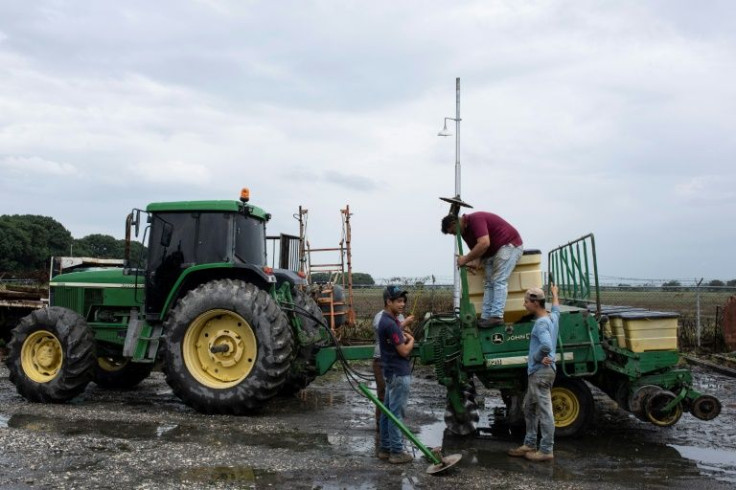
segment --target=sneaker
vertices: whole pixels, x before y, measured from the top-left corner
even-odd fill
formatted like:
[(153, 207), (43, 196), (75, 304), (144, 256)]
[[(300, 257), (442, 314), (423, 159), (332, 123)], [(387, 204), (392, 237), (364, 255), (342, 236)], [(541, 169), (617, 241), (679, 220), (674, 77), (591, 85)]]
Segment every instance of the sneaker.
[(546, 453), (539, 451), (535, 451), (533, 452), (528, 452), (524, 455), (527, 460), (533, 461), (537, 462), (550, 461), (554, 459), (553, 453)]
[(508, 450), (507, 453), (509, 456), (518, 457), (524, 457), (528, 453), (536, 451), (536, 449), (532, 447), (526, 445), (522, 445), (522, 446)]
[(390, 454), (389, 450), (381, 448), (380, 450), (379, 448), (377, 455), (378, 459), (382, 460), (386, 460), (390, 458)]
[(482, 329), (485, 328), (491, 328), (495, 326), (503, 325), (504, 323), (503, 319), (499, 317), (493, 317), (486, 319), (480, 319), (478, 322), (478, 327)]
[(400, 453), (391, 453), (388, 459), (389, 463), (396, 464), (400, 464), (407, 463), (413, 461), (413, 456), (405, 451)]

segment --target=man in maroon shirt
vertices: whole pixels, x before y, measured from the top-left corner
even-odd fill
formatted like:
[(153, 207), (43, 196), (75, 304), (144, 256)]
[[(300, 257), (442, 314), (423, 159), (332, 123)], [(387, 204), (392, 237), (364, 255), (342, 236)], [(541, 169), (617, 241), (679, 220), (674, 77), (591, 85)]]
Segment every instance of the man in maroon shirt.
[(485, 278), (483, 304), (479, 327), (486, 328), (503, 324), (503, 313), (507, 297), (508, 279), (523, 252), (523, 242), (517, 230), (500, 216), (486, 212), (475, 212), (458, 217), (452, 214), (442, 218), (442, 233), (456, 235), (459, 221), (460, 232), (469, 249), (468, 253), (457, 258), (457, 267), (470, 266), (478, 259), (485, 269)]

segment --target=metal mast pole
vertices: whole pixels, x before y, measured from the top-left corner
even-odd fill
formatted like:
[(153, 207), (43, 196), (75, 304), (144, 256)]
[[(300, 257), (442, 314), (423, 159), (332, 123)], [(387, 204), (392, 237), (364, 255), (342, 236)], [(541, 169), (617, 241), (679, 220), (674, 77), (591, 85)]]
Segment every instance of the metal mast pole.
[[(460, 199), (461, 193), (461, 178), (460, 155), (460, 124), (461, 120), (460, 115), (460, 78), (456, 77), (456, 116), (455, 120), (456, 124), (455, 171), (455, 192), (456, 198)], [(454, 284), (453, 304), (456, 311), (460, 306), (460, 275), (456, 261), (459, 251), (457, 240), (454, 240), (455, 252), (453, 256)], [(458, 216), (458, 226), (460, 225)]]

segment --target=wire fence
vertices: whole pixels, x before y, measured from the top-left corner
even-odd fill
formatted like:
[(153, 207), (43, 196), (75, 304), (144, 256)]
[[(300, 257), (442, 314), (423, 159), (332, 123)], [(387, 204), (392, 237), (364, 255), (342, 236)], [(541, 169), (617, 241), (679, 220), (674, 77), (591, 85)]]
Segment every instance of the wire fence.
[[(673, 312), (679, 315), (679, 343), (681, 351), (700, 350), (712, 352), (722, 352), (725, 348), (723, 337), (723, 309), (729, 297), (736, 295), (736, 287), (698, 286), (625, 286), (604, 286), (600, 288), (601, 303), (605, 305), (627, 306), (655, 311)], [(420, 319), (428, 312), (452, 312), (453, 285), (405, 285), (408, 295), (407, 312)], [(354, 290), (354, 308), (356, 315), (356, 328), (351, 337), (365, 340), (372, 338), (371, 322), (375, 314), (383, 308), (382, 292), (383, 286), (360, 287)]]

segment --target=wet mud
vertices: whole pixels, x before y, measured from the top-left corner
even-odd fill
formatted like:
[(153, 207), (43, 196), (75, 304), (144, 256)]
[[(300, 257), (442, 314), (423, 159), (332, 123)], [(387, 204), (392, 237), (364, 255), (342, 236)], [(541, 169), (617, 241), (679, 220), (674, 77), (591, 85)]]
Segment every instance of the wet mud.
[[(724, 404), (721, 416), (707, 423), (685, 414), (675, 426), (663, 429), (637, 420), (600, 392), (596, 392), (596, 424), (583, 438), (556, 440), (554, 463), (533, 463), (506, 456), (505, 451), (521, 442), (508, 436), (457, 438), (444, 435), (445, 392), (432, 378), (432, 370), (416, 367), (407, 415), (408, 426), (427, 447), (442, 446), (445, 454), (462, 454), (460, 464), (438, 477), (425, 474), (430, 462), (416, 449), (414, 462), (396, 466), (377, 459), (374, 409), (370, 402), (350, 386), (338, 369), (321, 378), (295, 397), (275, 399), (261, 414), (247, 417), (205, 416), (188, 408), (172, 395), (161, 374), (156, 372), (133, 391), (105, 391), (91, 384), (84, 394), (65, 406), (28, 403), (15, 393), (4, 366), (0, 368), (0, 489), (71, 488), (310, 488), (405, 489), (416, 488), (537, 488), (542, 484), (557, 488), (735, 488), (736, 480), (736, 380), (698, 368), (694, 369), (697, 389), (716, 396)], [(491, 427), (494, 409), (503, 405), (497, 392), (480, 390), (481, 426)], [(367, 373), (370, 366), (358, 367)]]

